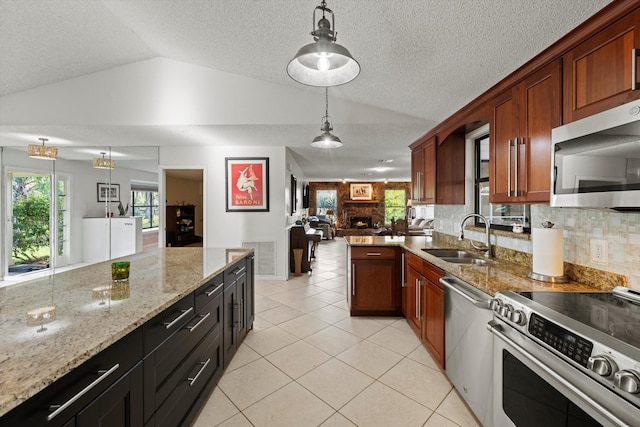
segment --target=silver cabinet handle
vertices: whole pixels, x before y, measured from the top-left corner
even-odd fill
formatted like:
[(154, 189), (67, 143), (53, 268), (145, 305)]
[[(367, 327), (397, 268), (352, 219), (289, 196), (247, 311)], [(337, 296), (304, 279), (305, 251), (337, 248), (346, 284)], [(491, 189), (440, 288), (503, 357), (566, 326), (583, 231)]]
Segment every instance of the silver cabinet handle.
[(508, 176), (507, 183), (508, 187), (507, 192), (507, 197), (511, 197), (511, 155), (512, 141), (513, 140), (509, 139), (508, 144), (508, 149), (507, 168)]
[(405, 280), (405, 254), (403, 253), (401, 253), (401, 287), (406, 287)]
[(355, 296), (356, 294), (356, 280), (355, 282), (356, 271), (355, 264), (352, 264), (352, 295)]
[(177, 318), (170, 322), (164, 322), (163, 324), (165, 325), (165, 329), (169, 329), (172, 327), (182, 319), (188, 315), (192, 310), (193, 312), (193, 307), (189, 307), (191, 308), (185, 310), (181, 310), (181, 313)]
[(419, 285), (418, 290), (418, 319), (422, 320), (421, 300), (422, 288), (422, 280), (419, 279), (418, 281)]
[(245, 315), (244, 317), (245, 309), (244, 298), (241, 298), (240, 301), (240, 311), (239, 311), (241, 327), (244, 329), (245, 325)]
[(234, 315), (233, 321), (234, 327), (239, 327), (240, 323), (240, 303), (234, 301), (233, 306), (233, 317)]
[(236, 275), (236, 276), (243, 272), (247, 268), (245, 267), (241, 267), (243, 268), (238, 268), (232, 272)]
[(200, 315), (201, 318), (195, 325), (191, 326), (186, 326), (185, 329), (188, 329), (190, 333), (191, 332), (192, 332), (202, 323), (209, 317), (211, 313), (210, 312), (205, 315)]
[(196, 375), (192, 377), (188, 377), (187, 379), (190, 383), (188, 385), (193, 386), (196, 381), (203, 371), (204, 371), (211, 360), (211, 358), (210, 358), (205, 362), (200, 362), (201, 366), (200, 370), (196, 373)]
[(367, 252), (367, 256), (381, 256), (381, 253), (379, 252)]
[(522, 138), (515, 138), (514, 142), (515, 148), (515, 170), (514, 174), (515, 176), (515, 180), (514, 197), (520, 196), (519, 195), (518, 189), (519, 179), (518, 171), (519, 167), (519, 140), (522, 140)]
[(631, 72), (632, 79), (631, 90), (637, 90), (638, 88), (637, 73), (637, 60), (638, 56), (640, 53), (640, 49), (632, 49), (632, 74)]
[(223, 287), (224, 283), (221, 284), (217, 286), (217, 287), (210, 291), (205, 291), (206, 296), (209, 297), (215, 293), (222, 287)]
[(577, 387), (568, 381), (546, 365), (533, 356), (525, 349), (502, 332), (502, 326), (493, 320), (487, 324), (487, 329), (498, 338), (505, 342), (515, 349), (523, 357), (532, 363), (538, 368), (543, 371), (577, 395), (587, 404), (609, 420), (615, 425), (623, 427), (632, 427), (626, 423), (594, 400), (585, 394)]
[(98, 371), (99, 377), (62, 405), (51, 405), (48, 410), (53, 410), (53, 412), (47, 416), (47, 421), (51, 421), (55, 417), (65, 410), (92, 389), (114, 372), (119, 368), (119, 364), (116, 364), (108, 370), (102, 370)]

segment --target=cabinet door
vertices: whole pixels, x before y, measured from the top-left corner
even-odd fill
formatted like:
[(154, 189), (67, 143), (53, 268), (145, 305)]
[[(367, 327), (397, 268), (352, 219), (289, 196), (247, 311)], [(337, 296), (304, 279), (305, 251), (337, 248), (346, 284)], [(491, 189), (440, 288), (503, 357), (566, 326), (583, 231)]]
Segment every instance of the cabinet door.
[(237, 349), (238, 342), (237, 337), (237, 326), (239, 322), (239, 306), (236, 302), (238, 299), (236, 283), (235, 281), (224, 289), (223, 296), (223, 314), (224, 318), (223, 327), (223, 344), (224, 348), (223, 355), (224, 367), (226, 368), (231, 360)]
[(142, 367), (141, 363), (115, 382), (111, 387), (94, 400), (76, 416), (76, 427), (118, 427), (141, 426), (143, 422), (142, 404), (143, 400), (142, 382), (143, 380)]
[(247, 332), (253, 328), (253, 324), (255, 316), (255, 290), (254, 267), (254, 255), (252, 254), (247, 257), (246, 268), (247, 268), (246, 279), (245, 306), (245, 319)]
[(515, 157), (514, 174), (517, 172), (513, 191), (518, 202), (548, 202), (550, 193), (551, 155), (552, 146), (551, 137), (552, 129), (561, 125), (561, 63), (557, 61), (533, 74), (517, 87), (519, 104), (518, 112), (519, 118), (519, 135)]
[(515, 121), (516, 110), (515, 101), (511, 90), (497, 98), (493, 110), (493, 116), (490, 131), (490, 203), (511, 203), (510, 199), (512, 192), (512, 187), (515, 180), (514, 170), (512, 168), (513, 159), (515, 152), (513, 147), (513, 143), (518, 133), (516, 119)]
[(242, 341), (246, 335), (247, 331), (247, 326), (248, 312), (247, 308), (248, 297), (247, 274), (243, 274), (236, 279), (237, 302), (238, 306), (237, 331), (237, 340), (239, 344)]
[(636, 11), (591, 37), (564, 55), (564, 123), (568, 123), (579, 119), (631, 101), (640, 97), (637, 68), (634, 70), (636, 50), (640, 48), (640, 11)]
[(423, 149), (423, 158), (424, 162), (423, 173), (423, 201), (427, 203), (436, 203), (436, 151), (437, 147), (436, 138), (435, 136), (425, 142)]
[(443, 369), (445, 360), (444, 314), (444, 290), (438, 285), (429, 280), (426, 280), (423, 288), (424, 294), (423, 333), (422, 337), (435, 359)]
[(424, 197), (424, 163), (423, 144), (413, 150), (411, 156), (412, 184), (412, 199), (416, 201), (422, 201)]
[(419, 308), (420, 304), (419, 300), (420, 296), (420, 289), (423, 278), (421, 274), (417, 272), (413, 267), (407, 267), (407, 283), (406, 287), (407, 303), (407, 312), (405, 315), (410, 325), (419, 336), (421, 335), (421, 329), (420, 310)]
[(352, 314), (367, 314), (367, 312), (394, 312), (398, 310), (397, 297), (399, 287), (397, 283), (396, 264), (395, 260), (382, 259), (374, 261), (352, 259), (352, 284), (351, 288), (352, 306), (351, 308)]

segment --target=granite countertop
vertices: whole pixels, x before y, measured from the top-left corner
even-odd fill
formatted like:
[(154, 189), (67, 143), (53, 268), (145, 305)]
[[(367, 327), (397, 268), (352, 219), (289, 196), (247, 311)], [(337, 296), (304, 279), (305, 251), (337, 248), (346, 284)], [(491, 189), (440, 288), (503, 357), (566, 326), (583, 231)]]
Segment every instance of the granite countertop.
[[(111, 285), (111, 260), (51, 275), (44, 278), (0, 288), (0, 416), (12, 409), (140, 326), (251, 252), (249, 249), (203, 248), (161, 248), (119, 259), (130, 260), (130, 296), (124, 300), (93, 299), (92, 288)], [(38, 308), (56, 306), (56, 317), (54, 321), (43, 325), (46, 330), (39, 332), (40, 325), (27, 325), (27, 312)]]
[(493, 258), (494, 263), (489, 265), (454, 264), (444, 261), (421, 250), (425, 248), (435, 248), (444, 247), (449, 248), (453, 246), (437, 246), (430, 237), (398, 236), (352, 236), (344, 238), (349, 246), (384, 246), (388, 245), (399, 246), (418, 256), (454, 276), (470, 284), (489, 295), (493, 296), (498, 292), (507, 290), (520, 292), (551, 291), (589, 292), (600, 291), (609, 291), (606, 286), (598, 288), (571, 280), (567, 283), (559, 284), (548, 283), (530, 279), (527, 276), (530, 271), (530, 266), (515, 263)]

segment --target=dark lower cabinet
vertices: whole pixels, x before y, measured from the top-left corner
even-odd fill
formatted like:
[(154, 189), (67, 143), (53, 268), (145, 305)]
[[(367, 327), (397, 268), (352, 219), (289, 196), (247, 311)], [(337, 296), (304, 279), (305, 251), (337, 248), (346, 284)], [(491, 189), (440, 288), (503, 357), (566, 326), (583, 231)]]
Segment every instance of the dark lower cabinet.
[(190, 425), (216, 385), (248, 330), (252, 329), (255, 311), (254, 300), (253, 254), (250, 254), (181, 299), (146, 323), (39, 393), (0, 418), (0, 426), (33, 427), (173, 427)]
[(142, 363), (138, 363), (132, 370), (119, 379), (97, 398), (76, 415), (75, 426), (80, 427), (105, 427), (120, 426), (133, 427), (142, 425), (143, 416), (142, 411), (143, 394), (142, 385), (143, 370), (142, 369)]

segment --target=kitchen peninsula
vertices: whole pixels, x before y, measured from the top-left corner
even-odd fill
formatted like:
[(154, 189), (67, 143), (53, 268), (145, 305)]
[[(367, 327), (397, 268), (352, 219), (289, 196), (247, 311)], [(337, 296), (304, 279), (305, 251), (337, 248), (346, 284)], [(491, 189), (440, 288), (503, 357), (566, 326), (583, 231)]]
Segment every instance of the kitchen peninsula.
[[(253, 327), (253, 251), (245, 249), (203, 248), (160, 248), (123, 258), (130, 261), (130, 276), (126, 292), (108, 294), (111, 283), (111, 261), (104, 262), (52, 275), (48, 277), (0, 289), (0, 349), (0, 425), (74, 425), (84, 417), (83, 421), (124, 417), (134, 425), (177, 425), (192, 418), (221, 375), (247, 331)], [(39, 310), (48, 312), (48, 318), (28, 316)]]

